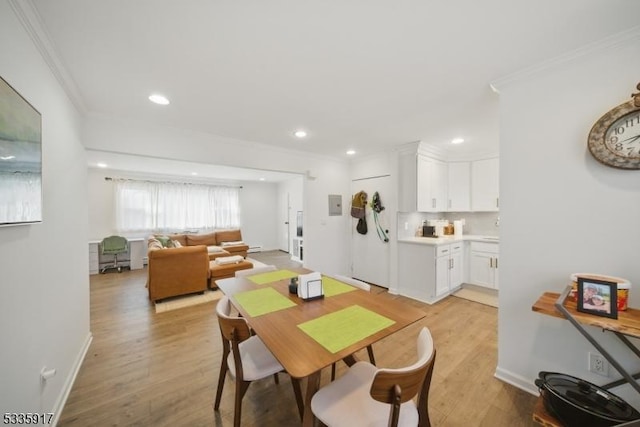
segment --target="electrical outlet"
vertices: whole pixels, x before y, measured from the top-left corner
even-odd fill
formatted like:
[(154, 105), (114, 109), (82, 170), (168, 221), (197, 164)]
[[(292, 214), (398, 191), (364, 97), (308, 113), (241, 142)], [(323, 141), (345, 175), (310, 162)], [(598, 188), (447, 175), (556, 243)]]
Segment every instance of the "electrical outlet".
[(594, 353), (589, 352), (589, 371), (596, 373), (603, 376), (608, 377), (608, 368), (609, 368), (607, 360), (600, 354)]

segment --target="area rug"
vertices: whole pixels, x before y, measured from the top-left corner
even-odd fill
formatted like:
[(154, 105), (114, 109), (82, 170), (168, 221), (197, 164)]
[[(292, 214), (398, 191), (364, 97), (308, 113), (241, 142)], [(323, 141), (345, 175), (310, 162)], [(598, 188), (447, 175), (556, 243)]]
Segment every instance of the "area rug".
[[(196, 294), (180, 296), (161, 301), (155, 304), (155, 313), (161, 313), (178, 309), (197, 305), (213, 301), (220, 299), (223, 294), (220, 290), (208, 290), (203, 294)], [(254, 268), (263, 267), (267, 265), (252, 258), (245, 258), (252, 263)]]
[(453, 296), (464, 299), (490, 306), (498, 308), (498, 291), (477, 286), (465, 284), (462, 288), (454, 293)]
[(195, 294), (176, 297), (164, 300), (155, 304), (155, 313), (161, 313), (178, 309), (197, 305), (213, 301), (216, 301), (222, 297), (223, 293), (218, 290), (208, 290), (203, 294)]

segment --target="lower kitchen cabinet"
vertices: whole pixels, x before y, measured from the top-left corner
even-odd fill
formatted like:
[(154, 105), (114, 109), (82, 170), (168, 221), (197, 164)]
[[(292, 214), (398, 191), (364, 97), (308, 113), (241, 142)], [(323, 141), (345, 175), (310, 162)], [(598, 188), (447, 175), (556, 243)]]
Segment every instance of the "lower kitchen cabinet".
[(499, 289), (498, 280), (499, 256), (499, 243), (474, 242), (470, 242), (469, 255), (469, 283), (494, 289)]
[(461, 285), (463, 278), (463, 253), (464, 242), (458, 242), (439, 246), (407, 243), (399, 243), (398, 248), (398, 280), (399, 294), (431, 304), (445, 297)]

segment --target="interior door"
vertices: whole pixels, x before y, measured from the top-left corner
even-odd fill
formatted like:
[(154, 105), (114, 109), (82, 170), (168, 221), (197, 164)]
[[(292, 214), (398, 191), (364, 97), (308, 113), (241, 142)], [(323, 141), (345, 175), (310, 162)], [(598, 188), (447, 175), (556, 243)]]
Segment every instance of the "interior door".
[[(373, 212), (370, 206), (374, 193), (378, 192), (383, 206), (386, 206), (386, 201), (390, 196), (390, 176), (384, 176), (351, 181), (352, 196), (359, 191), (365, 191), (368, 196), (368, 205), (366, 209), (367, 234), (363, 235), (356, 231), (357, 219), (353, 218), (351, 230), (352, 236), (352, 276), (357, 279), (383, 287), (388, 288), (389, 284), (389, 260), (390, 254), (389, 243), (380, 239), (376, 230)], [(379, 222), (384, 230), (390, 230), (389, 212), (386, 208), (378, 216)]]
[(290, 212), (290, 196), (289, 192), (281, 192), (279, 195), (279, 213), (278, 236), (278, 246), (280, 250), (289, 253), (290, 251), (290, 217), (289, 219)]

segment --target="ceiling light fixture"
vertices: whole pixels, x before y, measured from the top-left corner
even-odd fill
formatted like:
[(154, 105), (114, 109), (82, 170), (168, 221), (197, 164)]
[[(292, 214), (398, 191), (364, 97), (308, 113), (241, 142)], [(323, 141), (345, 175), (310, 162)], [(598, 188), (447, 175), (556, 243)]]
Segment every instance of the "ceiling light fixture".
[(261, 181), (265, 181), (265, 179), (266, 178), (262, 177), (258, 179)]
[(196, 172), (191, 172), (192, 177), (193, 176), (197, 176), (199, 174)]
[(157, 94), (153, 94), (149, 96), (149, 100), (154, 103), (161, 105), (168, 105), (170, 102), (165, 96)]
[(7, 156), (2, 156), (1, 155), (0, 160), (4, 160), (3, 161), (15, 159), (15, 156), (11, 155)]
[(97, 163), (97, 165), (96, 166), (100, 168), (106, 168), (107, 166), (107, 164), (103, 163)]
[(455, 138), (450, 142), (453, 144), (460, 144), (464, 142), (464, 139), (462, 138)]
[(298, 138), (303, 138), (307, 136), (307, 132), (303, 130), (298, 130), (293, 134)]
[(357, 152), (356, 151), (351, 149), (352, 150), (347, 150), (346, 153), (348, 155), (353, 155)]

